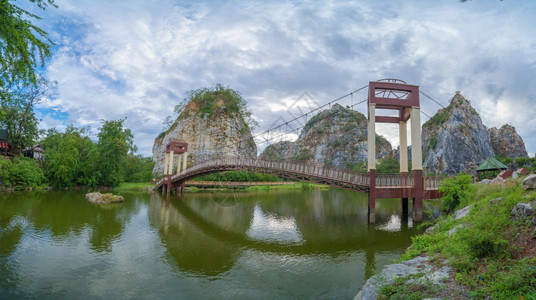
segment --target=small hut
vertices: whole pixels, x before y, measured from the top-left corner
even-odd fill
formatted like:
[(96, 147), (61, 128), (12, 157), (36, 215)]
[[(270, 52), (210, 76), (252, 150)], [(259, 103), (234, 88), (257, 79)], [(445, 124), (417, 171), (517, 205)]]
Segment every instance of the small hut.
[(508, 169), (508, 167), (493, 157), (488, 157), (477, 169), (477, 174), (478, 180), (486, 179), (486, 178), (490, 179), (495, 177), (502, 171)]

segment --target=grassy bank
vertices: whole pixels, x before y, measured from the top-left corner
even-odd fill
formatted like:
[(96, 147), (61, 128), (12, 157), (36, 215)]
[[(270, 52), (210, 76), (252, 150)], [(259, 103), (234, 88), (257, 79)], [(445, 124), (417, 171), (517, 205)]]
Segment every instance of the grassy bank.
[(151, 183), (145, 182), (140, 183), (128, 182), (121, 182), (119, 186), (114, 188), (113, 190), (116, 191), (147, 191), (149, 187), (154, 187), (155, 185)]
[[(491, 299), (536, 299), (536, 239), (534, 225), (528, 220), (511, 221), (511, 210), (519, 202), (527, 203), (536, 198), (536, 192), (524, 190), (521, 185), (521, 179), (507, 181), (504, 186), (494, 186), (477, 184), (476, 190), (470, 198), (460, 204), (458, 208), (472, 205), (467, 217), (456, 220), (453, 214), (442, 217), (438, 220), (435, 230), (431, 233), (413, 237), (411, 246), (400, 260), (405, 260), (425, 254), (438, 264), (447, 262), (455, 272), (455, 284), (465, 291), (459, 296), (481, 299), (491, 296)], [(402, 280), (381, 289), (381, 299), (411, 299), (416, 292), (406, 288), (410, 285)], [(420, 287), (426, 292), (428, 298), (440, 294), (437, 288)], [(445, 289), (452, 288), (447, 285)]]
[[(316, 184), (307, 182), (301, 182), (293, 183), (289, 182), (288, 184), (276, 185), (264, 185), (261, 183), (258, 185), (241, 188), (241, 190), (246, 191), (254, 191), (287, 190), (307, 190), (320, 189), (325, 190), (329, 189), (329, 186), (320, 184)], [(154, 187), (154, 185), (150, 183), (140, 183), (122, 182), (119, 187), (116, 187), (112, 190), (117, 191), (147, 191), (150, 187)], [(215, 188), (210, 188), (188, 187), (186, 191), (192, 192), (196, 192), (208, 190), (214, 190)], [(227, 190), (236, 190), (236, 188), (230, 187), (218, 187), (215, 189), (224, 191)]]

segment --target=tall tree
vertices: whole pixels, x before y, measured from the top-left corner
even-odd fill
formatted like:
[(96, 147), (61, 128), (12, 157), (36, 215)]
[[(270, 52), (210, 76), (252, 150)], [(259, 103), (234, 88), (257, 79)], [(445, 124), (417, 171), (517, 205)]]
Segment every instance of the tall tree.
[(34, 113), (34, 107), (44, 99), (51, 96), (55, 93), (56, 82), (49, 82), (46, 78), (37, 76), (37, 85), (27, 84), (23, 86), (17, 86), (13, 88), (8, 88), (0, 89), (5, 92), (0, 93), (0, 106), (4, 114), (0, 115), (0, 123), (8, 132), (8, 137), (13, 147), (15, 153), (20, 153), (25, 146), (31, 146), (36, 139), (38, 134), (37, 126), (38, 121)]
[(123, 167), (126, 162), (129, 152), (135, 152), (136, 148), (133, 143), (133, 136), (130, 130), (126, 128), (123, 128), (124, 119), (112, 121), (104, 121), (98, 135), (98, 139), (97, 148), (99, 157), (98, 162), (98, 169), (101, 175), (101, 185), (114, 187), (119, 185), (124, 176), (124, 169)]
[[(36, 67), (43, 65), (46, 58), (50, 56), (50, 49), (52, 42), (45, 31), (34, 25), (31, 21), (40, 19), (40, 17), (12, 3), (10, 3), (15, 1), (0, 0), (0, 88), (10, 87), (14, 84), (26, 85), (29, 84), (37, 85)], [(30, 2), (36, 3), (42, 10), (49, 6), (56, 7), (53, 0), (30, 0)]]

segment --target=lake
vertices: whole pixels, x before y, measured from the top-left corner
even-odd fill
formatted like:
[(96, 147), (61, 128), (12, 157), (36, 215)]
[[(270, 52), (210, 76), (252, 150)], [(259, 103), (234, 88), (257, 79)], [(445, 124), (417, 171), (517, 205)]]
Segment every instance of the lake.
[[(376, 204), (376, 224), (367, 224), (367, 195), (339, 189), (328, 190), (188, 193), (182, 198), (176, 195), (164, 196), (158, 193), (122, 192), (125, 203), (100, 205), (88, 202), (82, 192), (17, 192), (0, 194), (0, 298), (71, 299), (75, 298), (140, 299), (154, 298), (195, 299), (352, 299), (368, 277), (400, 256), (411, 243), (411, 236), (421, 233), (411, 221), (411, 200), (409, 217), (401, 215), (401, 199), (377, 199)], [(424, 211), (437, 217), (440, 201), (424, 200)]]

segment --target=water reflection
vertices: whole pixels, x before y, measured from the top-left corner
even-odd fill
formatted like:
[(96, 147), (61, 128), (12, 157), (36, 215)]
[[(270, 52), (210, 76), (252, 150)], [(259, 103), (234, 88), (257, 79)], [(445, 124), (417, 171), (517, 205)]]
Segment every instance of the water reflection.
[[(283, 255), (302, 255), (327, 254), (334, 258), (355, 251), (364, 252), (366, 259), (365, 273), (368, 278), (376, 268), (375, 253), (396, 251), (409, 245), (411, 236), (417, 230), (408, 225), (407, 219), (401, 221), (400, 210), (400, 202), (395, 199), (382, 199), (377, 206), (377, 225), (367, 225), (366, 195), (337, 190), (335, 191), (277, 192), (250, 194), (245, 198), (236, 193), (230, 194), (197, 193), (187, 195), (183, 198), (176, 196), (163, 197), (157, 193), (153, 194), (149, 208), (149, 219), (151, 224), (156, 227), (172, 263), (180, 270), (192, 273), (213, 276), (221, 275), (235, 266), (245, 250), (252, 250)], [(231, 205), (221, 205), (221, 203), (234, 203)]]
[[(211, 193), (187, 194), (184, 198), (143, 193), (123, 194), (127, 200), (123, 204), (102, 206), (87, 202), (83, 193), (61, 192), (0, 194), (0, 298), (78, 298), (82, 295), (91, 298), (182, 298), (186, 299), (209, 298), (352, 298), (367, 277), (400, 254), (409, 245), (411, 236), (417, 232), (411, 221), (401, 215), (400, 199), (380, 199), (377, 203), (377, 225), (367, 224), (367, 195), (334, 189), (327, 191), (309, 191), (242, 193)], [(425, 209), (431, 207), (425, 200)]]
[(256, 204), (254, 209), (253, 218), (247, 231), (246, 236), (255, 240), (258, 240), (270, 242), (278, 242), (286, 244), (299, 244), (303, 242), (302, 235), (297, 226), (295, 219), (292, 217), (277, 217), (279, 216), (264, 213), (258, 204)]

